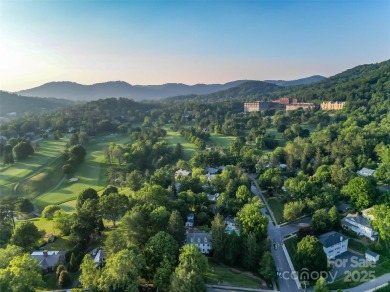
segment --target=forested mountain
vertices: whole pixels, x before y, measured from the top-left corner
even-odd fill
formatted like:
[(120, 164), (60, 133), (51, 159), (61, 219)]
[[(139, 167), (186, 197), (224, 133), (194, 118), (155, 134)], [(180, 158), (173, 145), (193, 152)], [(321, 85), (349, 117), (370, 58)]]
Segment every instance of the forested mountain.
[(274, 84), (280, 86), (293, 86), (300, 85), (309, 84), (321, 81), (325, 79), (326, 79), (326, 77), (318, 75), (314, 75), (312, 76), (295, 80), (287, 80), (289, 81), (283, 80), (264, 80), (265, 82)]
[(283, 87), (272, 84), (259, 81), (249, 81), (227, 90), (217, 92), (205, 95), (199, 95), (179, 96), (170, 98), (167, 100), (196, 100), (209, 101), (234, 99), (238, 101), (272, 100), (284, 96), (296, 97), (300, 101), (320, 101), (324, 100), (339, 101), (349, 101), (368, 100), (372, 98), (373, 94), (381, 96), (389, 93), (390, 87), (390, 60), (379, 63), (358, 66), (318, 82), (306, 85)]
[(248, 81), (237, 86), (226, 90), (220, 91), (214, 93), (203, 95), (197, 95), (177, 96), (166, 99), (169, 101), (180, 100), (180, 101), (197, 100), (208, 101), (219, 100), (238, 99), (245, 100), (249, 98), (252, 100), (257, 100), (262, 99), (265, 95), (278, 90), (282, 87), (274, 84), (261, 81)]
[(40, 112), (49, 110), (69, 105), (73, 102), (72, 101), (53, 98), (43, 98), (23, 96), (16, 94), (3, 91), (0, 91), (0, 116), (4, 115), (11, 112), (15, 112), (18, 114), (25, 112)]
[(380, 63), (361, 65), (345, 71), (319, 82), (308, 85), (284, 88), (283, 90), (274, 93), (272, 97), (276, 98), (285, 95), (296, 97), (301, 101), (322, 101), (320, 100), (346, 101), (369, 100), (373, 94), (383, 95), (384, 94), (388, 94), (390, 90), (390, 60), (388, 60)]
[(206, 94), (227, 89), (238, 85), (247, 81), (243, 80), (239, 80), (223, 84), (203, 84), (189, 85), (178, 83), (171, 83), (160, 85), (134, 85), (121, 81), (108, 82), (89, 85), (84, 85), (72, 82), (52, 82), (37, 87), (17, 92), (27, 96), (53, 97), (74, 100), (79, 100), (86, 101), (112, 97), (125, 97), (135, 99), (133, 100), (159, 99), (171, 96), (194, 94)]

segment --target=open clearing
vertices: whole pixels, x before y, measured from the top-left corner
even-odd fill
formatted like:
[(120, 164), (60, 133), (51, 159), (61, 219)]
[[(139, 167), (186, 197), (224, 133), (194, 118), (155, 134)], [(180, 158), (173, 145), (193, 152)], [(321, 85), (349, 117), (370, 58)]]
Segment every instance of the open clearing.
[(196, 152), (197, 151), (197, 147), (193, 144), (188, 142), (185, 138), (181, 136), (179, 132), (175, 132), (173, 131), (167, 130), (167, 136), (163, 138), (167, 143), (173, 146), (174, 146), (178, 143), (179, 143), (183, 146), (184, 158), (185, 160), (189, 160)]
[(219, 146), (219, 145), (225, 148), (228, 147), (231, 142), (235, 140), (235, 137), (233, 136), (228, 136), (221, 134), (215, 133), (211, 133), (210, 135), (210, 139), (213, 144), (213, 146)]
[[(108, 177), (107, 176), (107, 169), (110, 165), (106, 163), (103, 150), (104, 146), (112, 142), (119, 144), (129, 143), (130, 139), (129, 136), (122, 134), (113, 134), (115, 135), (110, 135), (95, 137), (91, 138), (86, 147), (87, 155), (84, 163), (82, 163), (76, 171), (75, 176), (79, 180), (76, 182), (70, 182), (69, 180), (65, 180), (55, 191), (47, 193), (37, 198), (35, 204), (41, 211), (46, 205), (53, 204), (59, 204), (70, 201), (75, 199), (82, 190), (89, 187), (94, 188), (98, 191), (107, 186)], [(69, 205), (65, 205), (64, 210), (71, 211), (73, 206)]]
[(20, 181), (20, 180), (29, 176), (37, 172), (45, 167), (49, 163), (55, 160), (61, 153), (65, 148), (66, 143), (67, 139), (62, 137), (60, 140), (51, 140), (53, 139), (42, 140), (38, 142), (40, 146), (40, 150), (31, 156), (24, 160), (15, 162), (14, 164), (6, 167), (2, 164), (0, 166), (5, 168), (0, 171), (0, 186), (2, 186)]

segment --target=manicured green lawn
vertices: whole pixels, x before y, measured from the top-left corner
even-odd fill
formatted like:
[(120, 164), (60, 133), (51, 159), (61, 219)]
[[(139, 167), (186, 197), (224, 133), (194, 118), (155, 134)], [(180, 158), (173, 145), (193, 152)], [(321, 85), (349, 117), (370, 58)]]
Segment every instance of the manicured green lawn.
[(280, 224), (284, 222), (285, 221), (283, 217), (283, 210), (284, 206), (278, 198), (274, 197), (266, 197), (268, 204), (272, 210), (273, 213), (276, 221), (277, 221), (277, 224)]
[(210, 268), (206, 275), (206, 280), (208, 284), (217, 284), (237, 286), (251, 288), (260, 288), (260, 281), (247, 276), (240, 273), (236, 273), (232, 271), (229, 267), (223, 267), (213, 261), (209, 260), (209, 266)]
[(74, 200), (83, 189), (91, 187), (98, 191), (106, 187), (108, 182), (107, 171), (109, 164), (105, 162), (104, 150), (103, 152), (104, 146), (112, 142), (119, 144), (127, 143), (131, 140), (127, 135), (119, 134), (112, 135), (108, 135), (91, 138), (86, 147), (87, 155), (85, 160), (76, 171), (75, 176), (79, 180), (76, 182), (70, 182), (69, 180), (65, 180), (58, 188), (52, 192), (47, 193), (37, 198), (35, 203), (38, 208), (42, 210), (47, 204), (59, 204), (73, 200)]
[(179, 143), (183, 146), (184, 158), (185, 160), (189, 160), (196, 152), (197, 151), (197, 147), (193, 144), (188, 142), (185, 138), (181, 136), (179, 132), (175, 132), (173, 131), (167, 130), (167, 136), (163, 138), (167, 143), (174, 146), (178, 143)]
[(274, 136), (275, 140), (277, 140), (279, 145), (279, 146), (284, 147), (286, 143), (286, 142), (282, 134), (277, 131), (277, 129), (272, 127), (272, 128), (267, 129), (266, 132), (272, 136)]
[[(29, 219), (27, 220), (33, 222), (39, 230), (45, 230), (46, 233), (55, 233), (53, 225), (53, 221), (45, 218), (36, 217), (38, 218)], [(19, 224), (24, 221), (17, 221), (17, 224)]]
[(74, 212), (74, 211), (76, 204), (76, 200), (70, 200), (72, 201), (68, 201), (59, 205), (65, 212), (70, 212), (68, 213)]
[(211, 133), (210, 136), (210, 141), (212, 142), (213, 146), (216, 146), (220, 145), (225, 148), (229, 146), (230, 143), (236, 139), (234, 136), (228, 136), (221, 134), (215, 133)]
[[(66, 138), (62, 138), (59, 140), (54, 140), (50, 139), (42, 140), (38, 142), (40, 146), (40, 150), (31, 156), (24, 160), (15, 162), (14, 164), (3, 169), (0, 173), (0, 186), (5, 185), (16, 182), (24, 178), (37, 172), (41, 169), (45, 168), (46, 165), (51, 162), (57, 157), (58, 157), (65, 148), (67, 140)], [(5, 166), (1, 164), (0, 168)]]

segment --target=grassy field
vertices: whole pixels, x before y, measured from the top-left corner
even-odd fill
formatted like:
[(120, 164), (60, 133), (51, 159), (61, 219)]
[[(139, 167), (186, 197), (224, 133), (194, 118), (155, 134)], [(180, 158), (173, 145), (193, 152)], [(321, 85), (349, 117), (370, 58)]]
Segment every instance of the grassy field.
[(278, 146), (284, 147), (286, 143), (286, 142), (282, 134), (277, 131), (277, 129), (272, 127), (272, 128), (267, 129), (266, 132), (272, 136), (276, 137), (275, 138), (275, 140), (277, 140), (279, 145)]
[(50, 163), (58, 157), (65, 148), (67, 140), (66, 138), (62, 138), (59, 140), (51, 140), (53, 139), (42, 140), (38, 142), (40, 146), (40, 150), (33, 154), (33, 155), (22, 161), (18, 161), (11, 165), (6, 167), (2, 164), (0, 164), (0, 186), (1, 186), (17, 182), (24, 178), (25, 178), (46, 167), (46, 165)]
[(219, 145), (225, 148), (229, 146), (227, 145), (231, 144), (229, 143), (235, 140), (235, 137), (231, 136), (227, 136), (222, 134), (212, 133), (211, 132), (210, 139), (214, 147)]
[[(108, 179), (107, 176), (107, 169), (110, 165), (106, 163), (103, 150), (104, 146), (112, 142), (119, 144), (129, 143), (129, 139), (128, 135), (118, 134), (116, 135), (108, 135), (91, 138), (86, 148), (87, 152), (87, 156), (84, 163), (82, 163), (75, 173), (75, 177), (79, 178), (77, 182), (70, 182), (69, 180), (65, 180), (59, 187), (59, 188), (53, 191), (42, 195), (36, 198), (35, 205), (40, 209), (49, 204), (59, 204), (74, 200), (83, 189), (90, 187), (94, 188), (98, 191), (107, 186)], [(72, 205), (65, 205), (65, 210), (67, 207), (70, 212)]]
[(240, 273), (233, 272), (229, 267), (224, 267), (212, 261), (209, 261), (210, 268), (206, 276), (206, 280), (208, 284), (217, 284), (237, 286), (251, 288), (260, 288), (260, 281)]
[(284, 219), (283, 216), (283, 210), (284, 206), (280, 201), (278, 198), (272, 197), (267, 197), (266, 199), (268, 203), (268, 204), (272, 210), (273, 213), (276, 221), (277, 221), (277, 224), (280, 224), (286, 221)]
[(184, 158), (185, 160), (189, 160), (196, 152), (197, 151), (197, 147), (193, 144), (188, 142), (185, 138), (181, 136), (179, 132), (175, 132), (173, 131), (167, 130), (167, 135), (164, 139), (167, 143), (174, 146), (178, 143), (179, 143), (183, 146), (184, 154)]
[(73, 212), (75, 208), (76, 204), (76, 200), (70, 200), (72, 201), (68, 201), (59, 205), (65, 212)]

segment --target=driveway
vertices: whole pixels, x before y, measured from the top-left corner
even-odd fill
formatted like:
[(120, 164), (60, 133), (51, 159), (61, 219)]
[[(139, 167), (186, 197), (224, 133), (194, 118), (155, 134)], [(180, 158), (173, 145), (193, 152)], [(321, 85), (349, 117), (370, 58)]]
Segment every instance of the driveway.
[(331, 277), (328, 277), (327, 280), (329, 282), (333, 281), (333, 280), (343, 276), (346, 274), (351, 274), (347, 271), (351, 271), (359, 267), (359, 264), (364, 265), (365, 265), (366, 261), (365, 262), (365, 257), (360, 255), (355, 254), (349, 251), (346, 252), (336, 257), (335, 259), (331, 260), (333, 268), (331, 272)]

